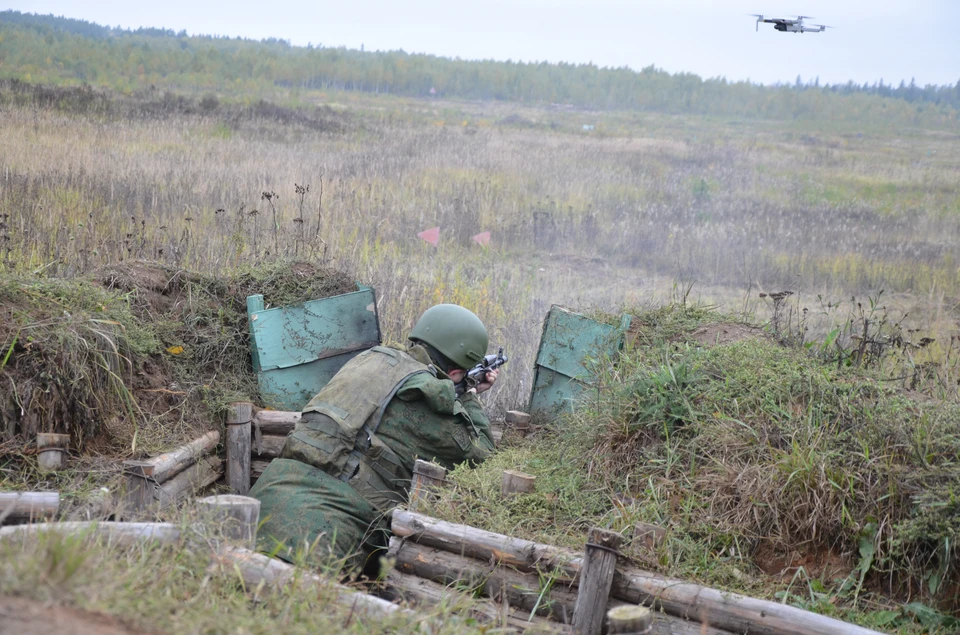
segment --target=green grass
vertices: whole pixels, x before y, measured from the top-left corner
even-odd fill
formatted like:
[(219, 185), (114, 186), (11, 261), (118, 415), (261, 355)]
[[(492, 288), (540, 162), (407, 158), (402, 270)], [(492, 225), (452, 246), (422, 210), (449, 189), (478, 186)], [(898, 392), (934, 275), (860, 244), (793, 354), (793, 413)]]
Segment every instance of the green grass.
[(0, 594), (27, 598), (49, 606), (67, 606), (111, 615), (128, 627), (153, 632), (202, 633), (382, 633), (415, 632), (424, 619), (433, 619), (431, 633), (484, 633), (472, 620), (452, 617), (449, 609), (438, 608), (412, 616), (369, 617), (337, 601), (335, 584), (314, 584), (299, 575), (283, 588), (246, 586), (239, 572), (212, 562), (209, 546), (201, 543), (160, 546), (146, 543), (130, 547), (113, 546), (99, 539), (50, 533), (28, 541), (6, 540), (0, 542)]
[[(653, 523), (669, 529), (669, 540), (653, 553), (638, 544), (627, 545), (626, 553), (645, 567), (746, 594), (781, 599), (840, 618), (887, 628), (900, 624), (906, 632), (919, 632), (921, 625), (911, 617), (910, 601), (956, 611), (952, 589), (957, 585), (960, 472), (960, 405), (905, 394), (872, 369), (822, 363), (805, 349), (784, 347), (763, 331), (740, 341), (710, 345), (692, 337), (698, 327), (731, 319), (711, 311), (677, 306), (636, 313), (640, 326), (636, 345), (602, 373), (599, 396), (592, 391), (569, 416), (534, 437), (516, 441), (483, 466), (454, 473), (458, 488), (438, 503), (434, 511), (445, 519), (579, 550), (590, 525), (630, 533), (635, 522)], [(518, 469), (538, 477), (536, 493), (503, 500), (498, 492), (502, 469)], [(771, 571), (769, 553), (785, 554), (786, 560)], [(827, 556), (839, 565), (832, 569), (820, 566)]]
[(70, 433), (77, 449), (95, 446), (123, 456), (161, 452), (216, 424), (218, 411), (230, 400), (257, 398), (257, 385), (251, 370), (245, 298), (252, 293), (262, 293), (268, 305), (290, 304), (356, 290), (356, 282), (344, 273), (310, 265), (275, 261), (241, 268), (231, 276), (207, 276), (155, 263), (122, 263), (67, 280), (33, 275), (12, 275), (0, 281), (0, 360), (0, 404), (0, 440), (11, 441), (18, 426), (25, 437), (38, 431)]
[(126, 300), (92, 283), (9, 277), (0, 282), (0, 344), (5, 352), (0, 370), (6, 384), (0, 391), (0, 398), (6, 404), (19, 406), (20, 413), (6, 409), (0, 414), (5, 440), (10, 438), (18, 420), (23, 427), (33, 426), (33, 432), (56, 431), (71, 432), (80, 443), (101, 433), (105, 413), (124, 419), (133, 428), (139, 418), (139, 409), (131, 393), (132, 359), (152, 352), (158, 343), (153, 333), (136, 321)]
[[(297, 109), (263, 103), (223, 103), (205, 114), (178, 106), (176, 94), (161, 110), (142, 96), (103, 95), (90, 111), (0, 100), (0, 235), (0, 304), (7, 320), (0, 329), (0, 394), (5, 424), (22, 423), (17, 408), (57, 397), (90, 430), (106, 433), (73, 458), (84, 473), (47, 483), (74, 492), (76, 514), (113, 472), (93, 457), (161, 451), (213, 422), (225, 400), (257, 394), (249, 366), (243, 298), (261, 292), (273, 306), (351, 289), (356, 280), (375, 287), (384, 338), (399, 343), (422, 311), (436, 302), (458, 302), (478, 312), (511, 359), (487, 404), (492, 412), (525, 407), (543, 317), (554, 302), (611, 322), (625, 305), (636, 315), (636, 342), (603, 378), (604, 390), (561, 427), (510, 446), (481, 468), (454, 474), (462, 486), (436, 509), (451, 520), (579, 549), (589, 525), (626, 531), (639, 520), (666, 525), (671, 536), (657, 552), (629, 551), (642, 565), (738, 591), (778, 598), (884, 628), (918, 629), (928, 614), (906, 602), (906, 593), (931, 606), (944, 599), (956, 579), (957, 473), (957, 265), (944, 238), (959, 231), (956, 134), (814, 122), (753, 121), (629, 112), (556, 111), (511, 103), (425, 102), (404, 98), (304, 92), (298, 100), (331, 107)], [(770, 318), (770, 292), (796, 290), (773, 336), (797, 349), (761, 340), (711, 346), (692, 339), (694, 330), (721, 321)], [(857, 298), (879, 298), (891, 316), (882, 342), (898, 356), (879, 368), (856, 368)], [(767, 548), (829, 554), (843, 564), (839, 576), (813, 565), (771, 577), (758, 566)], [(8, 444), (0, 468), (0, 487), (19, 490), (42, 482), (32, 457)], [(539, 475), (539, 492), (500, 502), (499, 470), (515, 467)], [(267, 608), (237, 595), (219, 595), (201, 610), (261, 616), (294, 601), (282, 596)], [(126, 580), (125, 568), (141, 569), (141, 555), (96, 548), (88, 560)], [(440, 225), (441, 247), (425, 245), (415, 232)], [(40, 550), (32, 562), (40, 570), (62, 556)], [(495, 237), (486, 250), (469, 239), (485, 229)], [(173, 598), (184, 581), (172, 570), (166, 580)], [(740, 312), (737, 319), (702, 307), (705, 303)], [(125, 409), (124, 391), (135, 396), (140, 415)], [(588, 115), (599, 134), (580, 130)], [(186, 574), (202, 579), (202, 560)], [(310, 262), (299, 276), (289, 263)], [(70, 602), (82, 604), (83, 582)]]

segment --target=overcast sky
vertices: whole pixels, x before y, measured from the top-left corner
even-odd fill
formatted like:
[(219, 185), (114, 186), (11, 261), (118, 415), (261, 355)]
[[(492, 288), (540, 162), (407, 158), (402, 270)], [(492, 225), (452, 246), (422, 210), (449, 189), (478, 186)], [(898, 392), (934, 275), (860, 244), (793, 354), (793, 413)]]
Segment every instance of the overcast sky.
[[(918, 84), (954, 84), (960, 81), (960, 0), (589, 0), (488, 0), (484, 2), (424, 0), (168, 0), (152, 2), (129, 0), (0, 0), (0, 8), (70, 17), (123, 28), (160, 27), (197, 34), (286, 39), (295, 45), (343, 46), (371, 50), (401, 50), (469, 59), (583, 62), (640, 69), (651, 64), (671, 72), (692, 72), (701, 76), (769, 83), (819, 77), (821, 82), (835, 83), (884, 81), (888, 83), (915, 78)], [(772, 25), (762, 24), (758, 33), (751, 12), (774, 17), (792, 17), (798, 12), (816, 17), (807, 23), (823, 23), (837, 28), (819, 34), (775, 33)]]

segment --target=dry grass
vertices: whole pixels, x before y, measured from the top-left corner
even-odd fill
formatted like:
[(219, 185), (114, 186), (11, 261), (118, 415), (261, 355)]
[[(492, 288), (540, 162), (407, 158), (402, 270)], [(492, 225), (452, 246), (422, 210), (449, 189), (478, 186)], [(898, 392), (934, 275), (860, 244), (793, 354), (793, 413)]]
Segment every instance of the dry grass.
[[(145, 542), (127, 547), (87, 535), (65, 536), (50, 532), (28, 540), (9, 538), (0, 541), (0, 596), (13, 596), (34, 601), (48, 609), (33, 621), (34, 633), (44, 632), (45, 620), (52, 620), (51, 612), (62, 611), (67, 607), (92, 613), (72, 615), (71, 624), (79, 632), (100, 632), (97, 626), (107, 623), (118, 629), (110, 632), (155, 633), (362, 633), (426, 632), (440, 634), (491, 632), (492, 624), (482, 629), (475, 621), (457, 616), (458, 609), (469, 612), (470, 606), (431, 607), (414, 614), (371, 615), (338, 600), (338, 589), (331, 574), (327, 584), (314, 582), (299, 573), (281, 588), (247, 585), (239, 569), (215, 562), (210, 543), (192, 533), (191, 524), (198, 518), (191, 510), (179, 517), (182, 535), (189, 537), (176, 544), (158, 545)], [(16, 614), (5, 617), (13, 620), (24, 617)]]
[[(960, 279), (946, 237), (957, 233), (960, 211), (956, 182), (959, 146), (952, 135), (929, 135), (922, 131), (803, 129), (777, 122), (758, 122), (746, 128), (704, 118), (518, 110), (544, 123), (533, 129), (495, 123), (507, 117), (510, 106), (446, 103), (433, 106), (446, 114), (442, 122), (413, 102), (389, 102), (400, 110), (383, 112), (380, 102), (352, 98), (353, 124), (333, 130), (318, 130), (299, 121), (171, 111), (159, 116), (123, 108), (108, 116), (89, 116), (53, 108), (3, 106), (0, 193), (5, 251), (0, 257), (4, 270), (37, 270), (49, 275), (71, 275), (125, 258), (149, 258), (200, 272), (221, 271), (282, 256), (321, 260), (350, 271), (377, 288), (387, 337), (399, 341), (416, 315), (435, 300), (457, 300), (479, 311), (519, 363), (511, 367), (496, 402), (514, 407), (525, 399), (530, 375), (512, 369), (529, 366), (539, 322), (551, 303), (612, 306), (668, 296), (671, 280), (696, 281), (699, 299), (735, 306), (756, 310), (756, 290), (802, 289), (811, 302), (820, 293), (833, 300), (880, 290), (920, 307), (910, 319), (941, 341), (954, 332)], [(436, 251), (415, 238), (416, 232), (435, 225), (442, 227), (442, 246)], [(591, 137), (571, 125), (584, 118), (606, 121), (608, 131)], [(492, 230), (494, 244), (487, 252), (470, 241), (470, 235)]]
[(19, 432), (23, 441), (32, 440), (36, 432), (71, 433), (73, 447), (85, 454), (96, 452), (128, 457), (165, 450), (220, 424), (217, 414), (230, 399), (255, 399), (258, 390), (251, 369), (245, 298), (260, 292), (270, 304), (287, 304), (356, 290), (355, 281), (344, 273), (303, 263), (270, 263), (217, 277), (155, 263), (132, 260), (98, 269), (91, 275), (66, 280), (24, 275), (8, 276), (0, 285), (0, 341), (5, 343), (0, 370), (0, 440), (10, 440)]
[[(444, 518), (544, 542), (580, 548), (589, 526), (607, 527), (630, 537), (637, 522), (656, 524), (668, 530), (668, 538), (655, 550), (636, 540), (624, 550), (645, 567), (738, 592), (788, 600), (801, 606), (874, 626), (915, 628), (904, 605), (915, 601), (957, 612), (955, 593), (960, 552), (956, 549), (958, 458), (960, 451), (960, 411), (954, 398), (942, 402), (904, 391), (883, 379), (876, 366), (824, 364), (802, 348), (782, 347), (769, 333), (745, 328), (726, 341), (704, 334), (737, 327), (728, 316), (697, 308), (675, 306), (635, 313), (635, 341), (614, 364), (601, 370), (596, 385), (566, 418), (532, 438), (517, 441), (485, 465), (453, 475), (458, 485), (432, 511)], [(505, 501), (498, 493), (502, 469), (518, 469), (537, 476), (537, 492)]]
[[(835, 329), (843, 330), (859, 298), (879, 297), (909, 340), (935, 339), (903, 360), (916, 371), (896, 383), (937, 398), (956, 394), (960, 272), (949, 239), (960, 230), (960, 148), (955, 133), (917, 130), (866, 130), (669, 116), (543, 110), (505, 105), (384, 101), (347, 94), (341, 126), (321, 128), (265, 110), (251, 116), (118, 107), (92, 111), (0, 101), (0, 271), (48, 288), (90, 274), (115, 291), (101, 298), (114, 320), (155, 319), (153, 353), (178, 344), (192, 351), (172, 376), (180, 385), (188, 366), (205, 370), (188, 384), (204, 410), (171, 401), (141, 421), (141, 442), (160, 443), (186, 412), (209, 416), (217, 401), (206, 390), (247, 391), (241, 298), (285, 278), (243, 278), (242, 269), (295, 259), (339, 269), (376, 288), (384, 337), (397, 343), (422, 310), (439, 301), (457, 301), (480, 314), (511, 359), (488, 403), (494, 410), (525, 406), (542, 318), (553, 302), (593, 311), (648, 306), (672, 298), (690, 306), (708, 301), (763, 320), (772, 312), (759, 293), (796, 290), (783, 331), (816, 352)], [(642, 388), (654, 401), (610, 399), (581, 424), (602, 436), (510, 450), (462, 480), (470, 494), (449, 509), (457, 519), (574, 547), (588, 524), (604, 523), (619, 530), (639, 519), (675, 523), (679, 531), (668, 552), (643, 556), (649, 565), (755, 592), (766, 584), (748, 559), (759, 544), (825, 546), (848, 555), (874, 516), (877, 571), (896, 572), (903, 587), (918, 591), (917, 575), (956, 560), (920, 543), (943, 532), (940, 502), (948, 495), (954, 473), (937, 463), (951, 452), (954, 420), (934, 417), (924, 401), (892, 400), (868, 439), (854, 425), (877, 415), (860, 386), (798, 384), (782, 399), (772, 399), (788, 370), (769, 360), (772, 349), (736, 349), (737, 390), (705, 402), (698, 377), (725, 364), (705, 354), (684, 364), (668, 350), (654, 359), (634, 358), (604, 385)], [(126, 356), (104, 353), (132, 331), (112, 332), (75, 309), (68, 320), (57, 313), (57, 327), (88, 334), (61, 352), (87, 350), (100, 374), (86, 373), (101, 398)], [(553, 486), (537, 497), (496, 504), (491, 470), (522, 465)], [(118, 261), (157, 260), (169, 276), (124, 279)], [(770, 389), (758, 389), (758, 372), (742, 363), (762, 351)], [(0, 355), (24, 346), (15, 329), (0, 332)], [(415, 237), (416, 231), (441, 226), (441, 246), (435, 250)], [(274, 301), (293, 301), (331, 290), (307, 285)], [(494, 232), (491, 248), (479, 248), (469, 237), (485, 229)], [(835, 340), (847, 352), (856, 346), (849, 328)], [(749, 398), (762, 405), (752, 420), (741, 408)], [(596, 135), (580, 132), (581, 123), (597, 123)], [(850, 602), (849, 588), (834, 597)]]

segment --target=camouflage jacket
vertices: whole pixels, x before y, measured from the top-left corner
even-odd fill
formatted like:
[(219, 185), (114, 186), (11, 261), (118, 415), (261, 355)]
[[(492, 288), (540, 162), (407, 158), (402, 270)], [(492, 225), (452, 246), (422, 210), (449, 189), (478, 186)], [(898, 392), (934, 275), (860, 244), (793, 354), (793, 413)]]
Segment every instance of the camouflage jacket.
[[(369, 447), (354, 471), (345, 465), (358, 437), (354, 434), (334, 438), (340, 428), (327, 422), (317, 427), (318, 414), (309, 403), (300, 424), (288, 438), (281, 456), (270, 463), (249, 494), (261, 500), (261, 524), (258, 541), (260, 549), (293, 561), (298, 551), (320, 559), (333, 558), (358, 566), (366, 555), (386, 545), (387, 527), (384, 514), (406, 499), (415, 459), (431, 460), (449, 469), (462, 462), (481, 462), (494, 450), (489, 422), (476, 395), (469, 392), (457, 398), (452, 380), (431, 365), (428, 372), (419, 372), (399, 384), (386, 405)], [(404, 363), (419, 363), (410, 368), (429, 367), (429, 357), (422, 347), (413, 347)], [(343, 384), (357, 391), (368, 391), (360, 376)], [(334, 405), (338, 397), (322, 391), (310, 403), (315, 405), (320, 397)]]
[(488, 420), (476, 395), (469, 393), (457, 397), (452, 380), (430, 363), (426, 351), (418, 345), (406, 352), (391, 348), (377, 347), (352, 360), (305, 406), (302, 419), (288, 438), (280, 457), (308, 463), (349, 484), (377, 508), (384, 511), (405, 500), (416, 458), (435, 462), (449, 469), (464, 461), (482, 461), (493, 449)]

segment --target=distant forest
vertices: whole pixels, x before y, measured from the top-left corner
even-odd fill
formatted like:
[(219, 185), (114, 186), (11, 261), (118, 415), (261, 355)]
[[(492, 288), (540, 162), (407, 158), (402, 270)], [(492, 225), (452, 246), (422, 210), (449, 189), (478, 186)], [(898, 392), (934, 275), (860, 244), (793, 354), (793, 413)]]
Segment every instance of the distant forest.
[(747, 82), (730, 82), (723, 78), (703, 79), (691, 73), (671, 74), (651, 66), (638, 71), (627, 68), (603, 68), (590, 64), (471, 61), (398, 51), (376, 52), (317, 46), (297, 47), (282, 39), (253, 40), (223, 37), (189, 36), (183, 31), (149, 28), (133, 30), (107, 27), (81, 20), (6, 11), (0, 12), (0, 78), (14, 78), (33, 83), (98, 85), (128, 92), (150, 87), (218, 92), (224, 95), (258, 94), (275, 87), (328, 90), (349, 90), (412, 96), (426, 96), (566, 105), (598, 109), (622, 109), (779, 119), (809, 119), (874, 123), (898, 121), (908, 125), (957, 125), (960, 121), (960, 79), (954, 86), (917, 86), (916, 82), (826, 85), (800, 79), (788, 85), (764, 86)]

